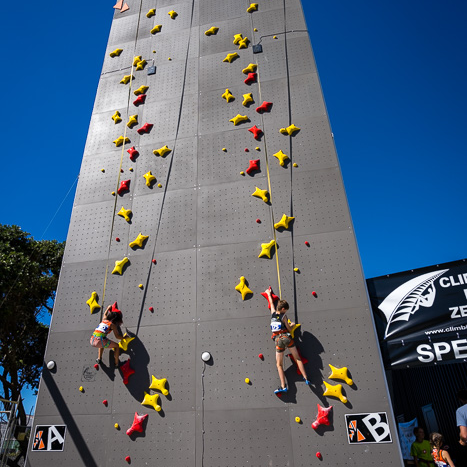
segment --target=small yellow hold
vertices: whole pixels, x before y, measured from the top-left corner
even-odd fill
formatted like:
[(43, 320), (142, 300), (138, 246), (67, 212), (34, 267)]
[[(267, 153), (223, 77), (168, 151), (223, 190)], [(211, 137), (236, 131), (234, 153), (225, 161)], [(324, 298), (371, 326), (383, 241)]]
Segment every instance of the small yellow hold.
[(125, 75), (120, 82), (120, 84), (127, 84), (131, 81), (129, 80), (133, 80), (136, 78), (132, 75)]
[(273, 36), (273, 39), (277, 39), (277, 36)]
[(246, 172), (242, 171), (241, 170), (240, 175), (244, 176), (246, 174), (244, 173)]
[(324, 384), (326, 388), (325, 392), (322, 394), (325, 396), (334, 397), (338, 398), (341, 402), (345, 404), (348, 400), (342, 393), (342, 388), (343, 388), (341, 384), (333, 385), (330, 384), (325, 381), (323, 381)]
[(115, 111), (114, 115), (111, 117), (113, 120), (115, 124), (116, 124), (122, 121), (120, 112), (119, 111)]
[(260, 147), (256, 147), (255, 149), (256, 151), (260, 151)]
[(137, 89), (134, 91), (132, 92), (136, 95), (145, 94), (149, 88), (149, 86), (142, 85)]
[(143, 60), (139, 61), (136, 66), (136, 70), (144, 70), (145, 65), (146, 67), (147, 62), (144, 58)]
[(238, 44), (243, 38), (242, 34), (235, 34), (234, 37), (233, 43), (234, 45), (238, 45)]
[(239, 57), (238, 53), (234, 52), (236, 53), (232, 53), (228, 54), (227, 55), (223, 60), (223, 62), (233, 63), (231, 62), (235, 60), (235, 59)]
[(221, 97), (225, 99), (228, 103), (231, 101), (235, 100), (235, 98), (231, 93), (229, 89), (227, 88), (224, 93), (223, 93)]
[(296, 416), (298, 417), (295, 417), (296, 424), (297, 423), (301, 423), (301, 421), (300, 417)]
[(140, 232), (134, 241), (130, 242), (129, 245), (131, 248), (135, 248), (138, 247), (143, 248), (143, 245), (145, 242), (149, 237), (150, 236), (144, 235)]
[(137, 286), (141, 289), (143, 289), (143, 284), (140, 284)]
[(250, 379), (249, 378), (245, 378), (245, 382), (246, 384), (250, 384)]
[(153, 150), (153, 154), (157, 156), (164, 157), (172, 151), (167, 145), (155, 150)]
[(134, 57), (133, 64), (133, 66), (137, 66), (138, 63), (142, 60), (142, 56), (141, 55), (139, 56)]
[(157, 25), (149, 31), (153, 35), (161, 31), (162, 25)]
[(300, 131), (300, 128), (296, 126), (293, 124), (291, 124), (291, 125), (285, 128), (282, 128), (278, 131), (282, 134), (292, 136), (295, 132)]
[(128, 222), (130, 222), (132, 213), (131, 209), (125, 209), (122, 205), (122, 207), (118, 213), (116, 214), (122, 217)]
[(153, 50), (152, 53), (156, 53), (156, 50)]
[(257, 68), (257, 64), (251, 63), (247, 67), (242, 70), (242, 73), (246, 74), (250, 73), (255, 72)]
[(131, 337), (126, 332), (123, 337), (123, 339), (121, 339), (119, 343), (119, 347), (124, 351), (127, 351), (129, 345), (131, 341), (135, 339), (135, 337)]
[(248, 37), (246, 37), (239, 41), (238, 45), (238, 49), (243, 49), (247, 48), (250, 41), (249, 41)]
[(281, 166), (283, 166), (285, 165), (285, 161), (289, 159), (288, 155), (287, 155), (280, 150), (276, 153), (272, 155), (278, 159)]
[(252, 93), (245, 93), (247, 94), (243, 94), (243, 99), (244, 97), (242, 104), (244, 106), (248, 106), (248, 104), (254, 102), (254, 100), (252, 96)]
[(156, 14), (156, 9), (154, 8), (152, 9), (150, 9), (146, 15), (147, 18), (150, 18)]
[(144, 398), (140, 405), (144, 405), (151, 406), (157, 411), (161, 411), (161, 407), (158, 403), (158, 400), (160, 396), (161, 395), (157, 394), (151, 395), (145, 392), (144, 393)]
[(347, 367), (337, 368), (330, 364), (329, 365), (329, 366), (331, 370), (331, 375), (327, 378), (332, 379), (342, 380), (344, 381), (350, 386), (354, 385), (353, 384), (353, 380), (348, 376), (348, 369)]
[(170, 57), (168, 57), (168, 61), (171, 61), (173, 59)]
[(209, 29), (205, 31), (205, 35), (207, 36), (216, 35), (219, 29), (219, 28), (214, 26)]
[(84, 387), (82, 386), (80, 386), (79, 389), (80, 392), (84, 392)]
[(227, 149), (226, 148), (222, 148), (223, 153), (224, 152), (227, 152)]
[(86, 303), (90, 308), (90, 313), (93, 314), (95, 310), (97, 310), (101, 308), (97, 301), (98, 295), (97, 297), (97, 292), (93, 291), (90, 298), (86, 301)]
[(252, 193), (252, 196), (257, 197), (261, 199), (266, 203), (269, 201), (269, 194), (268, 190), (262, 190), (258, 187), (255, 187), (255, 192)]
[(129, 170), (131, 172), (133, 172), (134, 169), (132, 168), (134, 167), (130, 167)]
[(153, 375), (152, 376), (152, 382), (150, 386), (148, 387), (151, 389), (159, 390), (163, 395), (168, 396), (169, 392), (165, 387), (167, 380), (166, 378), (158, 379)]
[(249, 7), (247, 8), (247, 12), (250, 13), (255, 12), (253, 11), (258, 11), (258, 3), (251, 3)]
[(147, 173), (143, 175), (143, 179), (144, 177), (146, 181), (146, 185), (149, 187), (151, 187), (152, 182), (156, 181), (156, 177), (152, 175), (151, 171), (148, 171)]
[(115, 429), (118, 429), (116, 430), (120, 429), (120, 427), (118, 423), (115, 423), (114, 425)]
[(254, 28), (254, 32), (258, 32), (258, 29), (256, 28)]
[(138, 115), (132, 115), (129, 117), (129, 121), (127, 123), (127, 127), (131, 128), (135, 125), (138, 124)]
[(236, 290), (241, 293), (242, 297), (242, 300), (245, 300), (245, 297), (249, 294), (253, 294), (253, 292), (248, 287), (246, 284), (246, 280), (244, 276), (241, 276), (239, 280), (240, 280), (239, 284), (235, 287), (235, 291)]
[(113, 196), (115, 196), (115, 191), (112, 191), (111, 194)]
[(274, 227), (276, 230), (280, 228), (288, 229), (289, 227), (289, 223), (295, 219), (295, 217), (290, 217), (285, 214), (284, 213), (280, 221), (274, 224)]
[(123, 268), (125, 265), (129, 260), (127, 257), (124, 257), (123, 259), (119, 261), (115, 261), (115, 266), (112, 272), (112, 274), (118, 274), (122, 275), (123, 271)]
[(168, 12), (168, 15), (172, 18), (170, 19), (175, 19), (178, 15), (178, 13), (173, 10), (172, 10)]
[(297, 163), (293, 163), (293, 167), (296, 167), (294, 168), (298, 167), (298, 164)]
[(112, 57), (112, 58), (120, 56), (121, 52), (122, 54), (123, 49), (118, 48), (113, 51), (109, 53), (110, 57)]
[(162, 187), (162, 184), (159, 183), (157, 186), (160, 188)]
[(294, 270), (295, 272), (299, 272), (299, 268), (297, 267), (295, 267)]
[(242, 115), (238, 114), (237, 115), (229, 120), (231, 122), (236, 126), (241, 123), (250, 121), (250, 120), (246, 115)]
[(113, 142), (116, 146), (117, 147), (121, 146), (123, 143), (127, 143), (130, 142), (129, 138), (127, 137), (120, 136), (120, 137), (113, 141)]
[(103, 168), (101, 168), (101, 172), (105, 172), (105, 169)]
[(273, 238), (269, 243), (262, 243), (261, 246), (261, 251), (259, 255), (258, 254), (258, 258), (264, 257), (271, 258), (271, 251), (274, 246), (276, 246), (276, 242)]

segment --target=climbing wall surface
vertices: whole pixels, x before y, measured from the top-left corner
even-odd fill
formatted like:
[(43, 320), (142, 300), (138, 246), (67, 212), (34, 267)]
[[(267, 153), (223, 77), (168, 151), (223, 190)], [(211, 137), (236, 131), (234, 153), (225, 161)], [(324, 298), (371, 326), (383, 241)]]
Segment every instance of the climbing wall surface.
[[(349, 211), (300, 0), (258, 0), (258, 4), (237, 0), (130, 0), (117, 2), (80, 174), (46, 355), (57, 367), (43, 371), (28, 462), (33, 467), (59, 462), (71, 466), (152, 465), (214, 467), (225, 466), (396, 465), (401, 461)], [(288, 318), (301, 324), (294, 334), (312, 385), (306, 386), (290, 358), (284, 358), (289, 391), (280, 398), (273, 393), (279, 383), (264, 291), (268, 287), (291, 304)], [(101, 365), (95, 365), (97, 350), (88, 343), (104, 309), (116, 301), (128, 333), (120, 359), (126, 366), (116, 370), (107, 349)], [(136, 414), (146, 415), (138, 432), (126, 435)], [(47, 426), (66, 425), (65, 441)], [(320, 403), (323, 425), (313, 427)], [(212, 355), (206, 364), (200, 357), (206, 350)]]

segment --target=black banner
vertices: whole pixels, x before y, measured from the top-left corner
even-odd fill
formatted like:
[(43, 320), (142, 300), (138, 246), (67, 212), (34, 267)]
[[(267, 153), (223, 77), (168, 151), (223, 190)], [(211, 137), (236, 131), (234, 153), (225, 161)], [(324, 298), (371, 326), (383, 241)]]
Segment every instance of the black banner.
[(386, 367), (389, 369), (454, 362), (467, 362), (467, 260), (453, 262), (366, 280), (379, 339)]

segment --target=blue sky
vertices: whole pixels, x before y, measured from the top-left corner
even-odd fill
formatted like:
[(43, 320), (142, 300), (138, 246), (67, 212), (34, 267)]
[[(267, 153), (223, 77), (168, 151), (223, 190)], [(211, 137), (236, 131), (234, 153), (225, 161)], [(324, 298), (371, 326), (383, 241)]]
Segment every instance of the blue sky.
[[(467, 2), (460, 0), (394, 0), (390, 2), (332, 0), (320, 1), (304, 0), (304, 9), (338, 153), (365, 274), (371, 277), (467, 257), (465, 235), (467, 228), (465, 201), (467, 98)], [(1, 11), (3, 98), (4, 108), (0, 133), (3, 143), (1, 192), (4, 200), (0, 223), (17, 224), (37, 238), (41, 236), (78, 175), (113, 12), (111, 0), (87, 3), (61, 2), (59, 6), (27, 0), (19, 3), (6, 2)], [(43, 238), (65, 240), (74, 196), (74, 187)]]

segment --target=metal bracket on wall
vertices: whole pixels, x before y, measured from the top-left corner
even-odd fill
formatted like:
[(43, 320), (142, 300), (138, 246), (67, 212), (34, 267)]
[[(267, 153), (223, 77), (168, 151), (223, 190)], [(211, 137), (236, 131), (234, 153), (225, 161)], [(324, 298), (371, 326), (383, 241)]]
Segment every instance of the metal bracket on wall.
[(253, 54), (255, 54), (262, 53), (263, 49), (262, 51), (262, 45), (260, 44), (256, 44), (252, 46)]
[(148, 68), (147, 73), (148, 75), (152, 75), (156, 74), (156, 66), (154, 65), (149, 67)]

